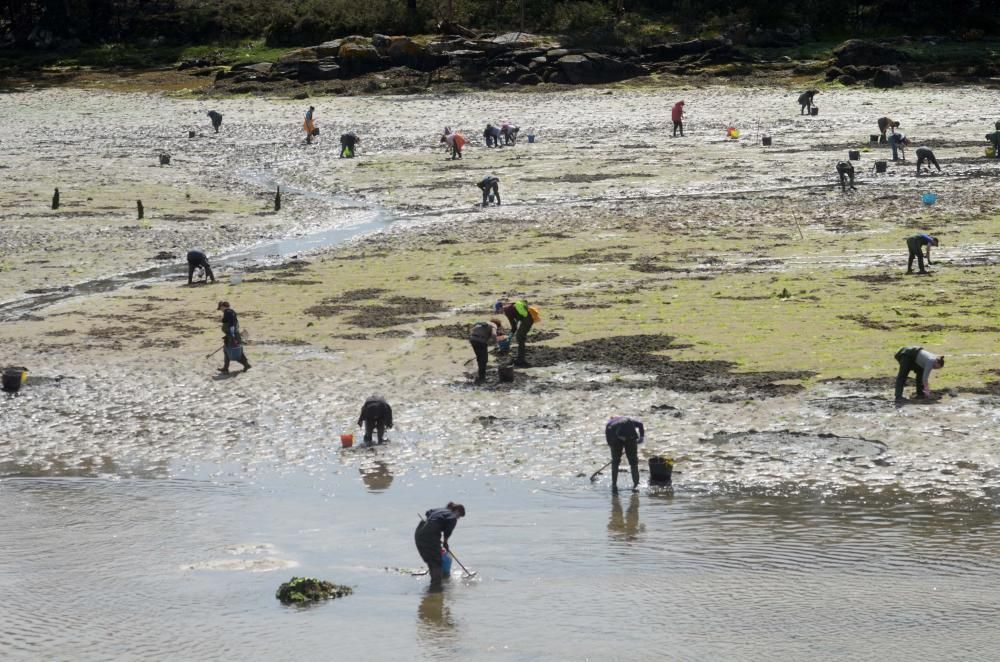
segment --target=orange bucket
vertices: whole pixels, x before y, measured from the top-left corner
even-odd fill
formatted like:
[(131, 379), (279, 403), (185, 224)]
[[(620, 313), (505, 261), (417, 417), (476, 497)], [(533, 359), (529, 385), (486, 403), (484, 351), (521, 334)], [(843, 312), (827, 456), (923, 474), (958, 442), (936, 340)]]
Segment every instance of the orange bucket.
[(341, 434), (340, 438), (343, 448), (351, 448), (353, 445), (353, 441), (354, 439), (353, 434)]

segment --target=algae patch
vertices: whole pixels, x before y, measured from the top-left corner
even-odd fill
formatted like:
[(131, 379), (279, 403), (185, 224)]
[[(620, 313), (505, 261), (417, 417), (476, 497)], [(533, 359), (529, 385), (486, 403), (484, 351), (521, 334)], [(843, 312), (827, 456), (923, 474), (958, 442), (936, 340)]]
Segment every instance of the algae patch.
[(353, 594), (353, 588), (313, 578), (301, 577), (294, 577), (289, 581), (281, 584), (276, 593), (276, 598), (284, 604), (305, 604), (344, 597)]

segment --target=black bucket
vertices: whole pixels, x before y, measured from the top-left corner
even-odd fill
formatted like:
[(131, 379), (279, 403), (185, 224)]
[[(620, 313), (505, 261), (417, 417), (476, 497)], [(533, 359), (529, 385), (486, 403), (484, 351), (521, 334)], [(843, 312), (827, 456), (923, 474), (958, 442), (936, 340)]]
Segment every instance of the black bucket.
[(673, 460), (660, 456), (653, 456), (648, 459), (650, 476), (649, 481), (653, 484), (670, 484), (672, 480)]
[(772, 144), (772, 137), (770, 136), (763, 136), (761, 140), (762, 140), (762, 145), (765, 146), (771, 146)]
[(498, 378), (501, 383), (509, 383), (514, 381), (514, 367), (511, 365), (502, 365), (498, 367)]
[(887, 161), (883, 160), (875, 161), (875, 173), (885, 173), (887, 169)]
[(4, 369), (2, 376), (2, 390), (9, 393), (18, 393), (22, 384), (26, 379), (27, 369), (23, 367), (9, 367)]
[(873, 144), (878, 144), (880, 141), (880, 134), (870, 134), (870, 143)]
[(812, 106), (814, 107), (811, 107), (810, 112), (811, 116), (818, 116), (819, 110), (820, 109), (816, 106)]
[(859, 150), (849, 150), (849, 160), (856, 161), (860, 160), (860, 158), (861, 154)]

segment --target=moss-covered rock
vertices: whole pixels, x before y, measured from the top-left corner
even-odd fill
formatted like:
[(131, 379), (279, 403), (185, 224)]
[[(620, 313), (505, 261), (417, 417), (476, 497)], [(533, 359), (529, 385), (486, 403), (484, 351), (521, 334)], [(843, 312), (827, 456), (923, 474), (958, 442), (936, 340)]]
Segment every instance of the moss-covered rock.
[(353, 588), (346, 586), (338, 585), (313, 578), (301, 577), (293, 577), (290, 581), (283, 583), (276, 592), (276, 598), (284, 604), (305, 604), (330, 599), (345, 597), (353, 593)]

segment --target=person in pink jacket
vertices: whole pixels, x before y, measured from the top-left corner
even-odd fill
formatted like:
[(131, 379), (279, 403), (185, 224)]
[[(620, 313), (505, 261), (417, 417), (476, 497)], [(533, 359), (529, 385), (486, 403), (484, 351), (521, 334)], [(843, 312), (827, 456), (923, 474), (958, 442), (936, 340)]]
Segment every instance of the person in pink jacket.
[(683, 116), (685, 103), (683, 100), (678, 102), (673, 106), (671, 114), (673, 125), (673, 132), (672, 137), (676, 137), (679, 128), (681, 137), (684, 137), (683, 126)]

